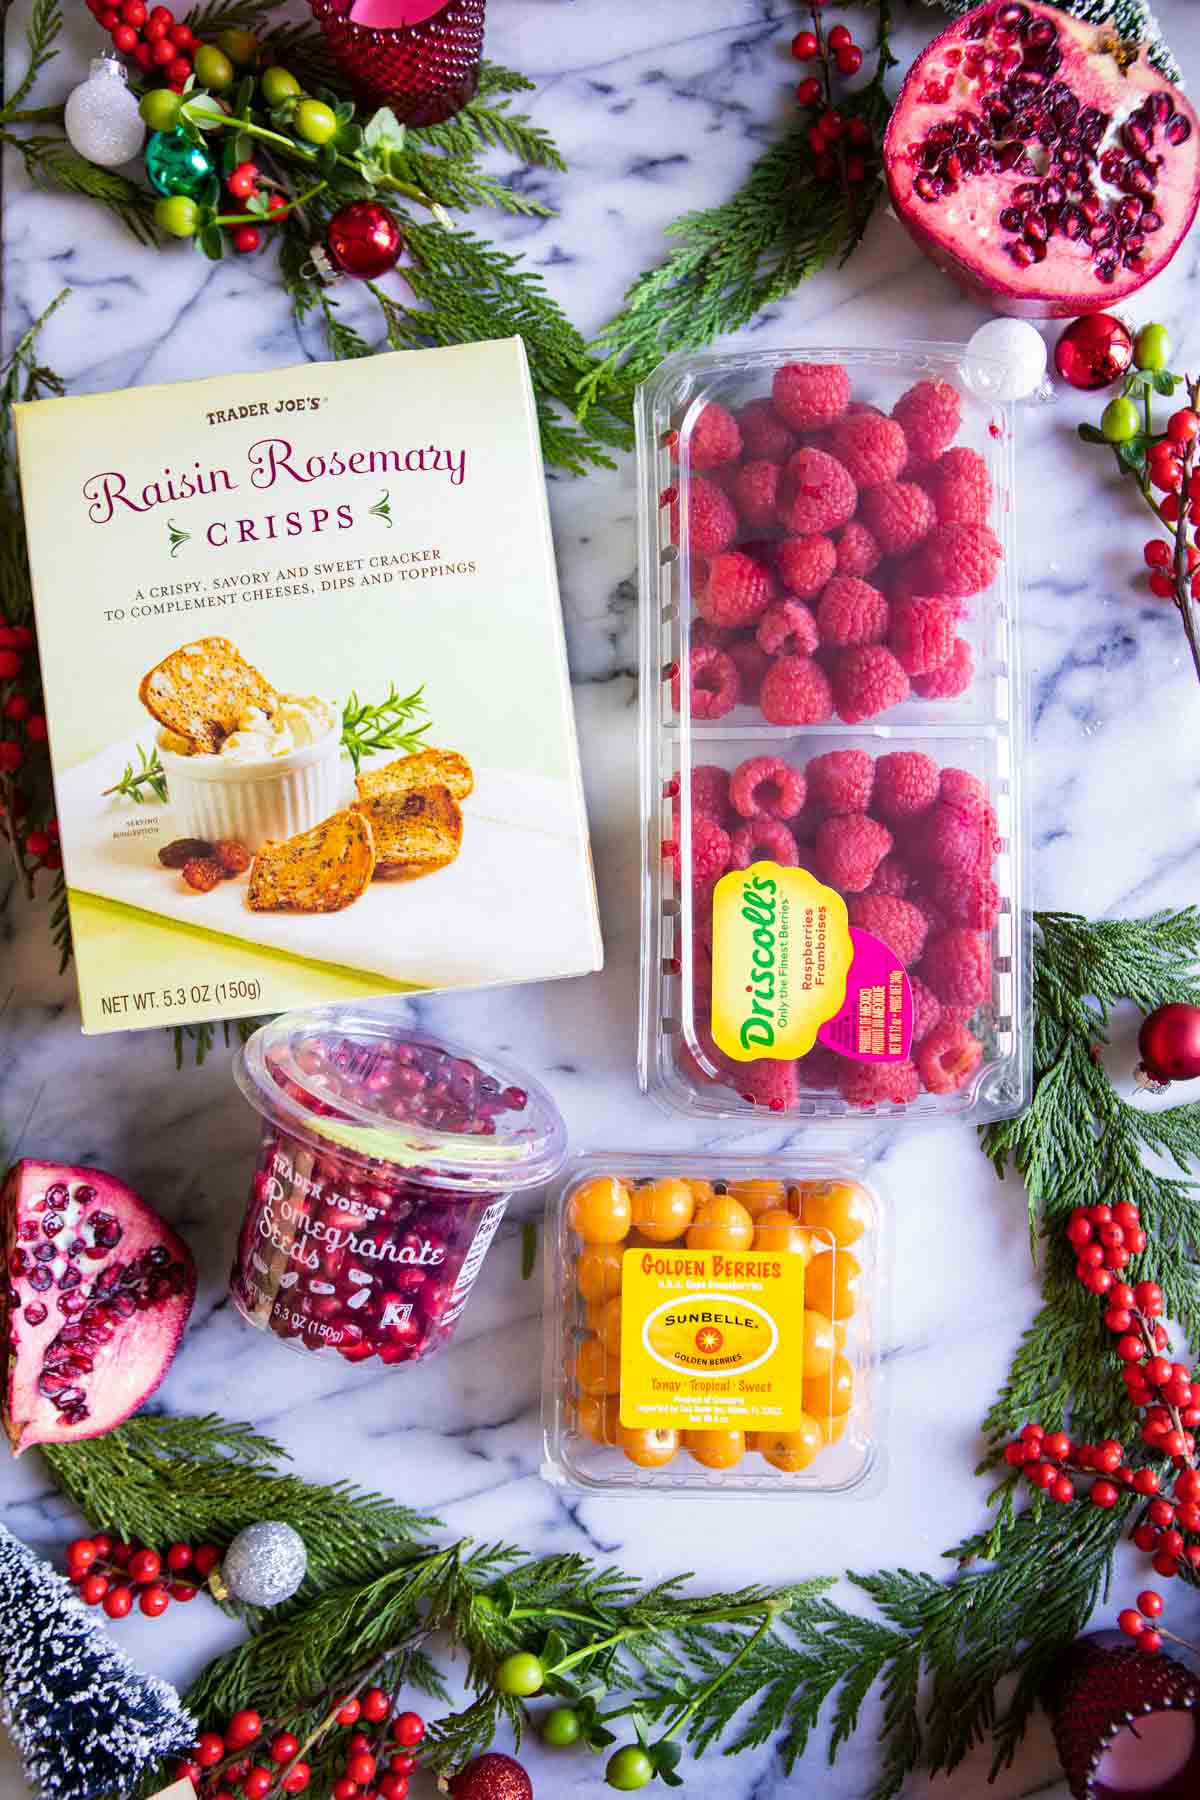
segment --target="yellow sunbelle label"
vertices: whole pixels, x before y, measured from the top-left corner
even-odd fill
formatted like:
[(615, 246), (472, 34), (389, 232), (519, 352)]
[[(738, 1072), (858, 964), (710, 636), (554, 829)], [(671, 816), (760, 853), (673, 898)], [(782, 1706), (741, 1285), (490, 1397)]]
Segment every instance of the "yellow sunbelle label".
[(802, 1410), (804, 1269), (800, 1256), (763, 1251), (732, 1253), (665, 1247), (629, 1249), (623, 1255), (620, 1418), (626, 1428), (798, 1429)]
[(713, 906), (712, 1033), (718, 1047), (733, 1060), (794, 1059), (810, 1052), (819, 1029), (843, 1009), (854, 951), (844, 899), (805, 870), (758, 861), (747, 869), (728, 873), (715, 885)]

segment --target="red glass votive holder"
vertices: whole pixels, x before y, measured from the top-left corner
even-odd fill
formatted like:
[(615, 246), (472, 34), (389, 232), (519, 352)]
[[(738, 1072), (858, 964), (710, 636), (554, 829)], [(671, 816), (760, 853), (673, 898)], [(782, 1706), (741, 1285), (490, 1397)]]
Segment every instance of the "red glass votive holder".
[(1143, 1800), (1194, 1800), (1200, 1789), (1200, 1681), (1180, 1662), (1165, 1654), (1145, 1655), (1127, 1643), (1106, 1641), (1115, 1634), (1102, 1633), (1083, 1638), (1065, 1652), (1053, 1674), (1044, 1697), (1052, 1719), (1056, 1745), (1074, 1800), (1119, 1800), (1136, 1794)]
[(421, 1360), (449, 1343), (512, 1193), (544, 1183), (560, 1168), (565, 1155), (565, 1127), (549, 1093), (522, 1073), (403, 1026), (394, 1005), (382, 1002), (289, 1013), (261, 1028), (238, 1055), (234, 1076), (263, 1121), (259, 1155), (231, 1275), (231, 1296), (244, 1319), (295, 1349), (331, 1358), (390, 1365)]
[[(390, 107), (400, 121), (417, 127), (436, 124), (450, 118), (471, 100), (476, 90), (483, 47), (486, 0), (449, 0), (426, 18), (389, 27), (358, 22), (350, 17), (356, 0), (309, 0), (331, 54), (345, 70), (361, 104)], [(402, 0), (397, 0), (397, 12), (403, 12)]]

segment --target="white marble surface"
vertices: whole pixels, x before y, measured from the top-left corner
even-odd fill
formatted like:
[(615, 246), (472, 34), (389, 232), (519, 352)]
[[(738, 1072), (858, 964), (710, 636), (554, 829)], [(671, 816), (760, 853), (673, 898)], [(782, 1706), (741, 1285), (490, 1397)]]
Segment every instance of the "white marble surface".
[[(344, 1474), (441, 1513), (452, 1532), (592, 1550), (651, 1577), (690, 1566), (701, 1583), (781, 1579), (898, 1564), (936, 1570), (940, 1551), (981, 1519), (977, 1425), (1036, 1301), (1019, 1187), (998, 1185), (967, 1130), (876, 1132), (864, 1150), (887, 1199), (894, 1263), (886, 1362), (891, 1376), (890, 1479), (882, 1496), (859, 1503), (657, 1505), (563, 1496), (538, 1478), (539, 1284), (521, 1285), (516, 1220), (496, 1244), (452, 1352), (419, 1372), (366, 1373), (308, 1365), (237, 1322), (223, 1283), (249, 1173), (257, 1124), (232, 1088), (226, 1054), (178, 1075), (163, 1034), (82, 1041), (70, 978), (57, 979), (43, 924), (15, 903), (5, 916), (0, 1111), (6, 1150), (106, 1165), (136, 1183), (190, 1238), (202, 1267), (201, 1291), (184, 1349), (159, 1397), (166, 1406), (251, 1416), (285, 1441), (303, 1471)], [(1135, 913), (1192, 899), (1200, 870), (1195, 730), (1200, 704), (1176, 620), (1138, 581), (1142, 527), (1134, 501), (1073, 438), (1074, 422), (1096, 408), (1063, 392), (1025, 416), (1020, 476), (1037, 904)], [(660, 227), (683, 209), (720, 198), (787, 112), (794, 7), (781, 0), (618, 0), (493, 0), (490, 52), (538, 78), (534, 113), (559, 136), (573, 173), (535, 177), (559, 217), (491, 227), (534, 259), (578, 322), (594, 329), (612, 312), (629, 277), (661, 252)], [(629, 460), (613, 475), (553, 482), (553, 504), (608, 956), (602, 976), (507, 994), (413, 1001), (412, 1018), (521, 1058), (554, 1088), (577, 1147), (678, 1147), (689, 1135), (638, 1096), (634, 1075), (638, 862), (635, 806), (634, 489)], [(184, 249), (157, 255), (134, 247), (89, 206), (33, 193), (10, 164), (4, 210), (7, 326), (11, 335), (68, 283), (76, 295), (48, 329), (42, 350), (75, 392), (299, 361), (319, 345), (297, 334), (266, 259), (211, 265)], [(759, 343), (885, 343), (897, 335), (964, 340), (984, 316), (927, 263), (889, 218), (879, 216), (850, 266), (813, 280), (756, 328)], [(869, 1721), (829, 1774), (817, 1741), (791, 1784), (769, 1750), (705, 1769), (689, 1787), (745, 1800), (810, 1790), (847, 1800), (868, 1790), (874, 1749)], [(204, 1607), (120, 1625), (121, 1640), (146, 1664), (183, 1682), (233, 1631)], [(35, 1454), (0, 1469), (6, 1523), (45, 1548), (76, 1529)], [(1136, 314), (1167, 320), (1185, 355), (1200, 361), (1195, 236)], [(1059, 1770), (1043, 1721), (993, 1791), (999, 1798), (1052, 1791)], [(89, 16), (71, 6), (67, 53), (50, 68), (39, 97), (65, 94), (97, 41)], [(533, 1760), (541, 1798), (606, 1792), (585, 1762)], [(984, 1793), (987, 1759), (981, 1756), (932, 1789), (949, 1797)], [(1193, 22), (1189, 0), (1159, 0), (1165, 33), (1184, 52)], [(802, 1139), (779, 1128), (754, 1139), (767, 1152)], [(933, 25), (916, 7), (902, 54)], [(736, 1135), (714, 1128), (703, 1147), (720, 1149)], [(22, 1791), (10, 1764), (0, 1792)]]

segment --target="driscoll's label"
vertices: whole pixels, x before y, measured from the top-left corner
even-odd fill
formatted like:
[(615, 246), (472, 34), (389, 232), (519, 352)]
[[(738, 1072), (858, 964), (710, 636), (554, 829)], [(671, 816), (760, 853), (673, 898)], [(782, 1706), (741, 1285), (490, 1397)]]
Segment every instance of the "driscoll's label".
[(622, 1270), (621, 1423), (631, 1428), (798, 1429), (802, 1409), (804, 1259), (765, 1252), (729, 1253), (670, 1248), (639, 1248), (625, 1251)]
[(713, 921), (712, 1032), (717, 1046), (734, 1061), (799, 1058), (819, 1042), (847, 1057), (868, 1061), (904, 1060), (909, 1054), (912, 1031), (912, 990), (901, 962), (881, 940), (850, 925), (844, 899), (805, 870), (761, 862), (723, 876), (714, 890)]

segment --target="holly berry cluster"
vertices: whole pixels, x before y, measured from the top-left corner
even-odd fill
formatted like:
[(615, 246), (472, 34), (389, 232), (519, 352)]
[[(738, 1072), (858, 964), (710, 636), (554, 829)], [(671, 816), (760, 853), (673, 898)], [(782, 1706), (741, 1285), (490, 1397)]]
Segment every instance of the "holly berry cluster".
[[(237, 164), (226, 179), (226, 188), (233, 201), (265, 206), (267, 218), (271, 220), (286, 216), (289, 210), (287, 198), (277, 186), (263, 186), (264, 178), (254, 161), (246, 160)], [(252, 253), (261, 247), (262, 234), (256, 225), (244, 223), (231, 230), (231, 240), (234, 250), (240, 254)]]
[(75, 1539), (66, 1548), (66, 1572), (86, 1605), (101, 1606), (110, 1619), (128, 1617), (136, 1602), (143, 1615), (153, 1618), (163, 1615), (172, 1601), (191, 1602), (220, 1560), (220, 1549), (208, 1543), (194, 1547), (182, 1542), (173, 1543), (163, 1555), (151, 1548), (119, 1540), (106, 1533)]
[(206, 1730), (196, 1741), (189, 1757), (176, 1764), (175, 1777), (189, 1779), (202, 1800), (266, 1800), (270, 1797), (302, 1793), (310, 1783), (313, 1769), (305, 1758), (334, 1728), (355, 1728), (339, 1753), (342, 1773), (334, 1778), (330, 1790), (332, 1800), (405, 1800), (411, 1775), (417, 1767), (416, 1749), (426, 1734), (423, 1718), (412, 1710), (396, 1712), (396, 1698), (374, 1684), (339, 1701), (304, 1742), (281, 1722), (272, 1725), (250, 1708), (235, 1712), (222, 1731)]
[[(1147, 454), (1149, 485), (1166, 496), (1158, 503), (1159, 514), (1165, 523), (1177, 526), (1182, 508), (1186, 516), (1200, 499), (1200, 471), (1193, 470), (1196, 440), (1200, 432), (1200, 413), (1190, 406), (1173, 412), (1167, 423), (1166, 435), (1153, 443)], [(1174, 599), (1176, 592), (1176, 581), (1171, 571), (1175, 562), (1175, 546), (1162, 538), (1148, 540), (1144, 548), (1144, 557), (1151, 572), (1149, 580), (1151, 591), (1161, 598)], [(1200, 549), (1195, 541), (1184, 548), (1192, 598), (1200, 596)]]
[(57, 821), (51, 817), (44, 825), (29, 826), (30, 800), (16, 780), (33, 755), (44, 757), (48, 734), (46, 717), (42, 710), (34, 631), (26, 624), (0, 625), (0, 774), (0, 825), (26, 878), (39, 868), (57, 871), (62, 865)]
[[(1145, 1250), (1147, 1240), (1136, 1205), (1126, 1202), (1075, 1207), (1064, 1233), (1076, 1256), (1076, 1277), (1088, 1292), (1105, 1300), (1104, 1323), (1113, 1336), (1130, 1402), (1143, 1411), (1139, 1437), (1144, 1450), (1171, 1466), (1133, 1465), (1120, 1441), (1109, 1438), (1097, 1444), (1075, 1444), (1064, 1430), (1049, 1432), (1030, 1422), (1004, 1451), (1005, 1460), (1051, 1499), (1066, 1504), (1078, 1497), (1072, 1474), (1088, 1473), (1094, 1478), (1085, 1493), (1090, 1503), (1108, 1511), (1128, 1493), (1144, 1501), (1130, 1533), (1131, 1542), (1151, 1557), (1154, 1571), (1165, 1580), (1175, 1577), (1183, 1565), (1200, 1574), (1200, 1475), (1195, 1432), (1200, 1426), (1200, 1385), (1189, 1366), (1170, 1357), (1170, 1337), (1163, 1321), (1164, 1297), (1160, 1284), (1146, 1278), (1131, 1285), (1120, 1278), (1133, 1256)], [(1149, 1654), (1162, 1648), (1163, 1630), (1147, 1622), (1161, 1617), (1162, 1597), (1148, 1590), (1138, 1597), (1138, 1610), (1127, 1609), (1117, 1622)]]
[(829, 182), (839, 179), (854, 186), (865, 182), (869, 171), (867, 155), (873, 144), (871, 129), (863, 118), (843, 116), (834, 105), (834, 71), (847, 78), (861, 70), (864, 53), (845, 24), (836, 25), (826, 33), (820, 19), (819, 2), (812, 7), (813, 28), (799, 31), (791, 41), (791, 54), (798, 62), (819, 64), (818, 72), (806, 75), (796, 87), (796, 97), (801, 106), (819, 111), (808, 133), (818, 179)]
[(87, 8), (103, 29), (109, 33), (114, 47), (120, 54), (130, 57), (145, 76), (160, 72), (168, 85), (180, 93), (195, 69), (199, 79), (205, 79), (199, 70), (203, 49), (190, 26), (177, 20), (169, 8), (158, 4), (148, 9), (143, 0), (123, 0), (119, 6), (111, 6), (104, 0), (86, 0)]

